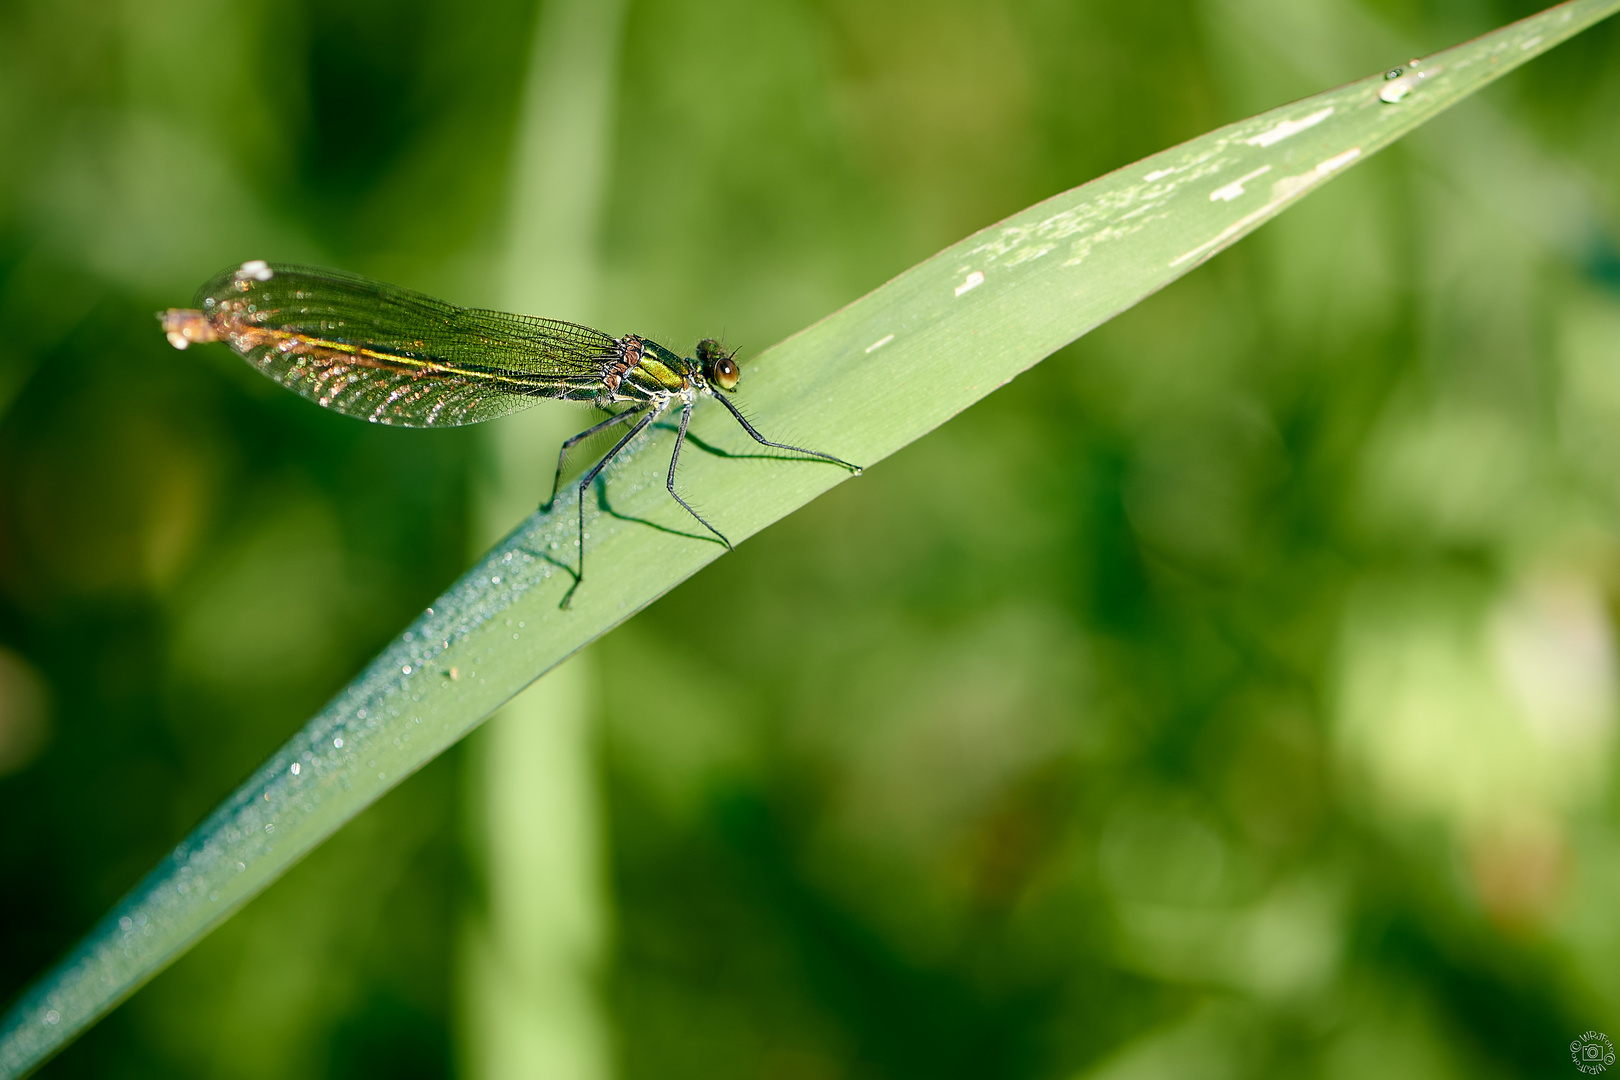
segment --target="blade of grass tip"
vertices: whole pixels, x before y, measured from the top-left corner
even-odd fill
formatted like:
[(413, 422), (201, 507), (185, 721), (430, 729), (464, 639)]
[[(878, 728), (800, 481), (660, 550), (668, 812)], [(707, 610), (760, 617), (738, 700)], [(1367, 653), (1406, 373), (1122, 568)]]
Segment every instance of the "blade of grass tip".
[[(1607, 232), (1591, 191), (1574, 167), (1549, 154), (1532, 133), (1498, 108), (1481, 100), (1410, 147), (1410, 152), (1479, 211), (1501, 218), (1577, 265), (1589, 265), (1598, 236)], [(1326, 70), (1343, 71), (1349, 58), (1375, 54), (1413, 56), (1411, 41), (1371, 10), (1351, 0), (1327, 0), (1303, 6), (1288, 0), (1206, 0), (1209, 22), (1232, 40), (1233, 61), (1248, 69), (1287, 70), (1297, 78)]]
[[(1380, 74), (1225, 127), (1038, 204), (949, 248), (769, 351), (746, 367), (743, 392), (749, 411), (774, 436), (870, 464), (915, 440), (1067, 343), (1194, 268), (1335, 176), (1505, 73), (1620, 8), (1620, 0), (1574, 0), (1468, 43), (1434, 54), (1390, 81)], [(25, 1074), (134, 990), (341, 825), (463, 735), (538, 676), (699, 570), (722, 552), (715, 542), (691, 532), (662, 489), (669, 437), (667, 430), (618, 469), (588, 517), (592, 573), (566, 612), (557, 606), (573, 578), (573, 502), (529, 519), (456, 584), (211, 815), (10, 1010), (0, 1027), (0, 1076)], [(713, 408), (700, 412), (699, 436), (717, 452), (685, 456), (682, 484), (714, 508), (729, 536), (744, 539), (834, 486), (844, 475), (830, 465), (762, 455)]]

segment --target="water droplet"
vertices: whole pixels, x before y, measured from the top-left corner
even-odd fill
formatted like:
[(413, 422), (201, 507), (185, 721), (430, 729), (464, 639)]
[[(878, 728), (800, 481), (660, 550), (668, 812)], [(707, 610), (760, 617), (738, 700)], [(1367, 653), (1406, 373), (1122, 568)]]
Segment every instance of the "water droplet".
[(1403, 73), (1403, 69), (1399, 67), (1391, 69), (1385, 73), (1385, 80), (1393, 80), (1399, 78)]
[(301, 764), (295, 762), (290, 767), (290, 772), (295, 776), (300, 774), (301, 770)]
[(275, 827), (274, 823), (267, 823), (265, 826), (265, 833), (273, 833)]
[(125, 931), (130, 931), (133, 927), (133, 920), (127, 916), (119, 918), (119, 926)]
[(408, 664), (402, 667), (402, 673), (409, 676), (412, 672), (412, 666)]
[(497, 585), (501, 583), (501, 577), (498, 575), (496, 575), (491, 578), (492, 583)]
[(60, 1013), (54, 1009), (50, 1009), (44, 1015), (44, 1022), (48, 1025), (54, 1025), (58, 1023), (60, 1019)]
[(333, 741), (334, 748), (342, 748), (344, 744), (344, 740), (340, 737), (336, 737)]

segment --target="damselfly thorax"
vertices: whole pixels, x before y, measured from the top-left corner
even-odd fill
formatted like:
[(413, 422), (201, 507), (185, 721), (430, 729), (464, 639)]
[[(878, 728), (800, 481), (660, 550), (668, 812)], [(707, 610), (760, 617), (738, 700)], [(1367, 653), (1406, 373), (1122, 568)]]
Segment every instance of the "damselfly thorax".
[(159, 316), (171, 344), (182, 349), (193, 343), (223, 341), (270, 378), (326, 408), (375, 423), (424, 427), (472, 424), (523, 409), (543, 398), (592, 404), (614, 414), (563, 443), (551, 498), (542, 509), (554, 502), (569, 449), (590, 436), (626, 424), (629, 430), (578, 481), (580, 568), (564, 606), (583, 579), (584, 495), (600, 472), (661, 414), (678, 405), (680, 417), (666, 485), (674, 500), (729, 549), (731, 542), (676, 492), (675, 473), (693, 408), (704, 395), (719, 401), (755, 441), (860, 471), (859, 467), (829, 454), (765, 439), (729, 400), (741, 376), (734, 358), (713, 339), (704, 339), (689, 358), (636, 334), (617, 338), (573, 323), (450, 305), (430, 297), (354, 275), (254, 260), (218, 274), (200, 289), (193, 309), (170, 309)]

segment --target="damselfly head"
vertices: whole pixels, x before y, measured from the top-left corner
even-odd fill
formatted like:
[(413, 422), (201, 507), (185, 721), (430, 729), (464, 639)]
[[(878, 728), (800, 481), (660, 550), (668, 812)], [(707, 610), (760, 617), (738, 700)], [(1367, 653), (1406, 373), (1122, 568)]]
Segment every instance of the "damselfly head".
[(728, 354), (716, 339), (704, 339), (697, 345), (697, 357), (701, 364), (704, 377), (710, 384), (728, 392), (734, 391), (740, 377), (740, 369), (734, 359), (734, 354)]

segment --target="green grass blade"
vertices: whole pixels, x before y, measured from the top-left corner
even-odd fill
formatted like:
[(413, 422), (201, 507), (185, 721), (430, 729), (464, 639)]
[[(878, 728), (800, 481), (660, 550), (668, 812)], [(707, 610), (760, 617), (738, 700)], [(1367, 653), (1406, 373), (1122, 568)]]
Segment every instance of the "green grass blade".
[[(1576, 0), (1425, 60), (1409, 94), (1395, 105), (1382, 102), (1383, 73), (1212, 132), (1039, 204), (957, 244), (760, 356), (746, 367), (740, 400), (767, 435), (871, 465), (923, 435), (1062, 346), (1194, 268), (1319, 186), (1496, 78), (1620, 8), (1620, 0)], [(717, 558), (723, 549), (700, 534), (662, 490), (670, 436), (666, 429), (614, 472), (602, 503), (589, 500), (589, 576), (567, 612), (557, 606), (573, 578), (573, 502), (529, 519), (434, 605), (180, 845), (7, 1014), (0, 1029), (0, 1076), (27, 1073), (135, 989), (343, 824), (468, 731), (539, 675)], [(693, 430), (703, 444), (684, 458), (681, 486), (733, 540), (745, 539), (846, 478), (832, 465), (766, 456), (713, 404), (701, 409)], [(705, 642), (677, 643), (683, 662), (706, 663)]]

